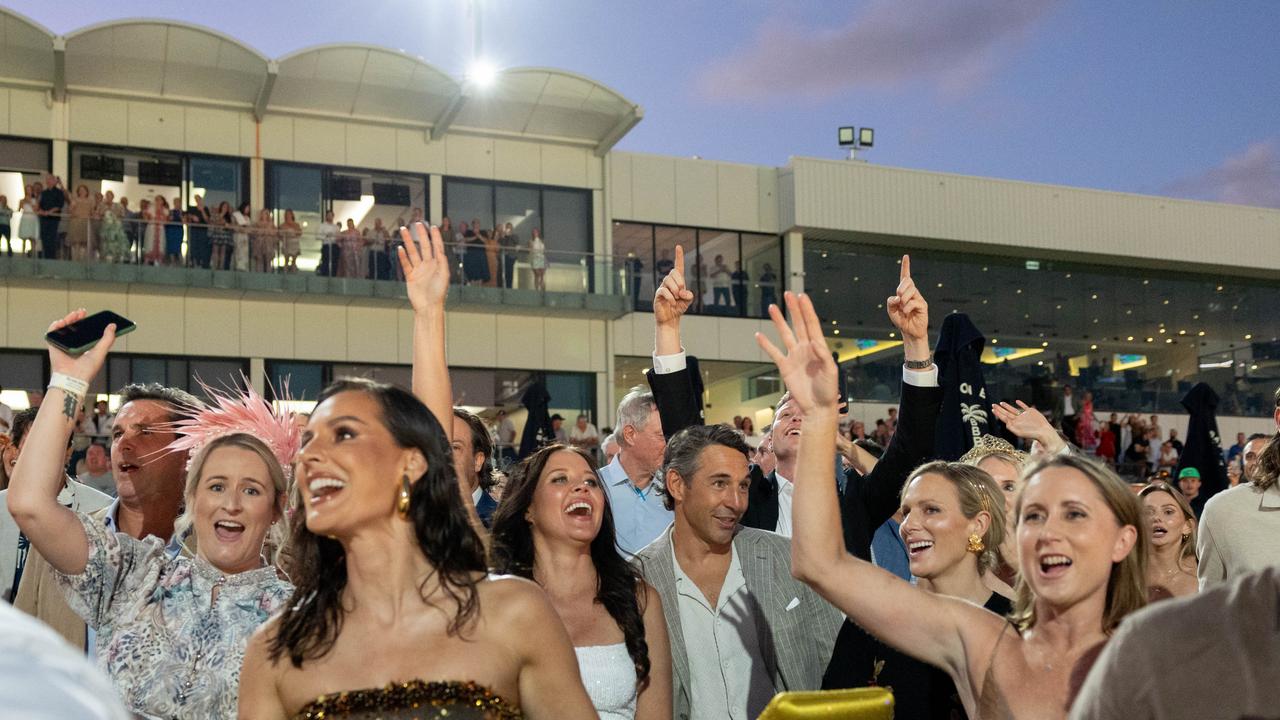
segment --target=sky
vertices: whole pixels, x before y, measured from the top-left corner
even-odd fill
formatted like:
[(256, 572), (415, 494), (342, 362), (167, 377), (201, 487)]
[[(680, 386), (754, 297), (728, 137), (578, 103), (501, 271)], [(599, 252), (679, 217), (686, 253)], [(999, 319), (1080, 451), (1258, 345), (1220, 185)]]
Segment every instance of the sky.
[[(781, 166), (792, 156), (841, 158), (835, 131), (841, 124), (876, 128), (876, 146), (863, 157), (882, 165), (1280, 208), (1280, 0), (873, 0), (764, 2), (759, 0), (652, 0), (640, 4), (606, 0), (481, 0), (481, 54), (501, 67), (555, 66), (600, 80), (643, 107), (644, 119), (616, 147), (623, 150)], [(98, 22), (134, 17), (170, 18), (212, 27), (274, 58), (304, 47), (333, 42), (371, 43), (401, 49), (460, 78), (473, 57), (472, 15), (465, 0), (251, 1), (184, 2), (3, 0), (6, 6), (61, 34)]]

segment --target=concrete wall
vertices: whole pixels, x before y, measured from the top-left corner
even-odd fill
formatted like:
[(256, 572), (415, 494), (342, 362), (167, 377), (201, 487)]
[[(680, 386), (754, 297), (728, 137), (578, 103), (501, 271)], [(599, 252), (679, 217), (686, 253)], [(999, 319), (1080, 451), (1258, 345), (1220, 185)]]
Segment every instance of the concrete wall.
[[(19, 349), (44, 349), (43, 335), (49, 323), (74, 308), (113, 309), (138, 323), (138, 331), (121, 338), (116, 347), (122, 352), (172, 355), (406, 364), (411, 363), (412, 319), (411, 310), (393, 303), (333, 301), (212, 291), (45, 281), (35, 284), (0, 284), (0, 347)], [(474, 367), (604, 373), (608, 364), (604, 320), (534, 316), (513, 316), (457, 311), (448, 313), (447, 357), (451, 365)]]
[[(681, 328), (682, 341), (687, 352), (701, 359), (743, 362), (770, 362), (769, 358), (759, 347), (754, 338), (754, 332), (762, 332), (778, 343), (771, 321), (687, 315), (682, 319)], [(614, 355), (646, 357), (652, 355), (654, 343), (654, 326), (653, 315), (649, 313), (631, 313), (612, 322)]]
[[(393, 171), (437, 174), (593, 189), (603, 188), (603, 163), (589, 148), (453, 134), (431, 143), (422, 129), (306, 117), (272, 113), (259, 126), (249, 113), (228, 109), (184, 106), (179, 104), (71, 94), (67, 102), (68, 126), (65, 138), (70, 141), (147, 148), (283, 160)], [(41, 137), (48, 136), (49, 120), (44, 121)], [(32, 99), (22, 96), (23, 109), (32, 104)], [(38, 115), (24, 122), (39, 126)], [(10, 134), (34, 134), (1, 130)]]
[(989, 251), (1011, 250), (1021, 257), (1035, 251), (1096, 258), (1114, 265), (1133, 261), (1149, 267), (1161, 266), (1187, 270), (1224, 270), (1232, 274), (1273, 278), (1280, 265), (1280, 210), (1201, 202), (885, 167), (867, 163), (799, 158), (792, 161), (787, 178), (794, 201), (794, 223), (808, 234), (841, 237), (843, 233), (931, 239), (945, 249), (962, 250), (982, 245)]
[(634, 153), (616, 152), (610, 154), (610, 175), (608, 179), (612, 219), (725, 229), (774, 234), (779, 232), (778, 180), (776, 168)]

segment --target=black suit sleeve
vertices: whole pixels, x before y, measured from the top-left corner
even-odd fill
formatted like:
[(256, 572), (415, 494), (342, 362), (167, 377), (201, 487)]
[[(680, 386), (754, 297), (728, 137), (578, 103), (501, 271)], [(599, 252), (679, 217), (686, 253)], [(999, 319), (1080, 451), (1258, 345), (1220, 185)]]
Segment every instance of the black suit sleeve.
[(673, 373), (659, 374), (650, 369), (645, 373), (657, 406), (664, 435), (668, 440), (682, 430), (688, 427), (704, 424), (703, 418), (701, 377), (696, 357), (688, 356), (686, 369)]
[(860, 478), (853, 472), (846, 483), (845, 495), (841, 500), (846, 548), (859, 557), (869, 557), (870, 538), (877, 528), (892, 516), (898, 508), (901, 489), (911, 471), (933, 456), (937, 422), (943, 395), (941, 387), (921, 387), (903, 383), (897, 428), (884, 454), (870, 473)]

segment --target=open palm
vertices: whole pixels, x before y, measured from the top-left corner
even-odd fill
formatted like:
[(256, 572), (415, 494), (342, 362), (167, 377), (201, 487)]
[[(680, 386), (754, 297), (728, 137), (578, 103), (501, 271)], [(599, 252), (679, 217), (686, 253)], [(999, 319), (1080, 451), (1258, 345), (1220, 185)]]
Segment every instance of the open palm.
[(757, 342), (776, 364), (788, 390), (797, 404), (807, 413), (822, 408), (835, 408), (839, 401), (837, 367), (822, 334), (821, 325), (808, 294), (798, 295), (788, 292), (784, 294), (784, 301), (795, 324), (794, 333), (776, 305), (770, 305), (770, 315), (785, 348), (785, 353), (760, 333), (756, 333)]
[(433, 226), (428, 229), (422, 222), (413, 223), (412, 229), (403, 226), (399, 230), (403, 244), (398, 250), (399, 261), (405, 278), (406, 290), (412, 306), (416, 310), (421, 310), (434, 306), (443, 306), (447, 295), (450, 277), (450, 260), (444, 250), (442, 236), (438, 228)]

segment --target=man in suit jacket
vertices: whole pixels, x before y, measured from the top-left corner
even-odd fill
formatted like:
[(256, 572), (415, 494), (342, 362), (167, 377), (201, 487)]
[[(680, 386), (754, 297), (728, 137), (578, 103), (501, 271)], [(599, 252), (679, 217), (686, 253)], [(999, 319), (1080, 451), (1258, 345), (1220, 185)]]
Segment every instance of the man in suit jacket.
[(738, 522), (747, 506), (749, 448), (737, 431), (725, 425), (688, 427), (669, 441), (664, 459), (665, 499), (674, 511), (674, 524), (635, 558), (645, 578), (660, 594), (670, 639), (673, 671), (673, 712), (676, 720), (755, 718), (778, 691), (817, 690), (842, 619), (839, 612), (802, 583), (792, 578), (789, 541), (773, 533), (739, 526)]
[[(898, 510), (900, 491), (912, 470), (932, 458), (938, 417), (943, 397), (928, 344), (928, 305), (911, 277), (909, 258), (903, 257), (898, 288), (886, 304), (889, 317), (902, 336), (905, 360), (897, 429), (876, 466), (864, 476), (849, 469), (840, 498), (843, 535), (849, 553), (871, 562), (871, 541), (876, 530)], [(691, 358), (686, 358), (680, 341), (680, 319), (693, 299), (677, 264), (656, 292), (654, 305), (655, 327), (654, 369), (647, 374), (667, 437), (685, 428), (703, 423), (698, 374)], [(790, 534), (790, 501), (803, 415), (785, 393), (778, 404), (770, 431), (777, 467), (767, 475), (752, 465), (748, 504), (741, 521), (744, 526)], [(866, 682), (849, 674), (843, 661), (859, 634), (856, 627), (846, 622), (837, 641), (824, 688), (858, 687)]]

